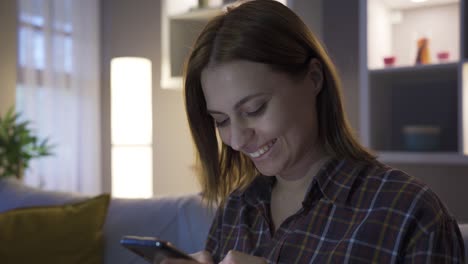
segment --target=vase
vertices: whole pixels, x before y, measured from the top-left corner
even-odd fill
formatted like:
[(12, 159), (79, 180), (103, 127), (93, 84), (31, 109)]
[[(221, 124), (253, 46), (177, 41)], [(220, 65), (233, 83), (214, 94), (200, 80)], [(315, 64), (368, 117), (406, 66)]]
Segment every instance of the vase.
[(429, 43), (429, 39), (424, 37), (419, 39), (418, 38), (417, 45), (418, 49), (417, 50), (416, 64), (428, 64), (432, 61), (430, 60)]

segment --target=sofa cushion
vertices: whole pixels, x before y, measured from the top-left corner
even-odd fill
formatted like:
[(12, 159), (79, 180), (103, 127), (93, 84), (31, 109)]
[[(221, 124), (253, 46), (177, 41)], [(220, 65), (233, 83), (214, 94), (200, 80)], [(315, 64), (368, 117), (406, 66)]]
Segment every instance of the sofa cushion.
[(7, 263), (103, 263), (103, 229), (110, 197), (106, 195), (101, 195), (78, 203), (58, 206), (37, 206), (11, 210), (0, 214), (0, 245), (5, 245), (0, 248), (0, 263)]

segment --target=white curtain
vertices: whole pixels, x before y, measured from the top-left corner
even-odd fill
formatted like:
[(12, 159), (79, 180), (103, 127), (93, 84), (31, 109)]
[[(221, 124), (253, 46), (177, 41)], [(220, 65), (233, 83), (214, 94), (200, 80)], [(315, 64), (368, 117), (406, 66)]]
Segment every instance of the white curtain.
[(102, 182), (100, 162), (100, 93), (99, 66), (99, 0), (18, 0), (19, 19), (18, 27), (19, 39), (18, 78), (16, 108), (24, 118), (32, 121), (32, 126), (41, 138), (49, 138), (51, 144), (55, 145), (53, 156), (34, 160), (25, 174), (25, 183), (50, 190), (58, 190), (94, 194), (102, 192)]

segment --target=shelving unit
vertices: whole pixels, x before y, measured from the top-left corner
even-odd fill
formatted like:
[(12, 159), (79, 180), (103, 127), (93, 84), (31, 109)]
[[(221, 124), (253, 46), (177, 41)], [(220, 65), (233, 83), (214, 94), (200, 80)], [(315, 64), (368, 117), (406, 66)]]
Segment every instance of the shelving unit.
[[(468, 57), (468, 36), (467, 27), (462, 23), (468, 14), (466, 0), (428, 0), (423, 3), (414, 3), (409, 0), (361, 0), (360, 27), (360, 52), (361, 56), (360, 71), (361, 84), (360, 93), (361, 102), (360, 115), (361, 128), (360, 135), (363, 143), (378, 153), (382, 161), (395, 163), (468, 164), (468, 116)], [(437, 144), (430, 148), (418, 149), (409, 143), (415, 138), (404, 131), (409, 127), (416, 127), (420, 130), (435, 130), (439, 133), (430, 135)], [(417, 40), (423, 37), (429, 39), (429, 52), (431, 60), (430, 64), (416, 64), (416, 56), (418, 52)], [(397, 60), (393, 66), (385, 66), (384, 57), (394, 56)], [(449, 60), (438, 61), (437, 52), (449, 52)], [(427, 135), (418, 135), (418, 142), (428, 143)]]
[(404, 152), (381, 152), (377, 153), (380, 159), (388, 163), (410, 163), (427, 164), (460, 165), (465, 165), (468, 163), (465, 157), (457, 153), (449, 152), (432, 153), (422, 152), (416, 152), (412, 153)]
[(183, 68), (185, 59), (189, 55), (190, 49), (199, 34), (207, 23), (209, 19), (221, 13), (221, 9), (211, 9), (209, 10), (195, 10), (191, 12), (172, 16), (169, 17), (170, 39), (170, 50), (169, 48), (171, 71), (171, 78), (178, 77), (183, 75)]
[(182, 89), (183, 83), (182, 75), (184, 63), (196, 38), (208, 21), (215, 16), (222, 12), (222, 7), (198, 8), (198, 1), (194, 0), (178, 0), (176, 1), (162, 0), (162, 5), (161, 38), (162, 42), (161, 67), (161, 88), (166, 89), (173, 89), (178, 90)]
[[(161, 18), (161, 39), (162, 43), (161, 66), (161, 80), (160, 84), (162, 89), (173, 89), (178, 90), (182, 89), (183, 83), (182, 75), (184, 63), (196, 38), (210, 19), (222, 13), (224, 7), (223, 3), (229, 4), (234, 1), (228, 1), (216, 0), (208, 1), (211, 5), (206, 8), (198, 8), (198, 0), (161, 0), (162, 13)], [(288, 0), (276, 0), (287, 6)]]

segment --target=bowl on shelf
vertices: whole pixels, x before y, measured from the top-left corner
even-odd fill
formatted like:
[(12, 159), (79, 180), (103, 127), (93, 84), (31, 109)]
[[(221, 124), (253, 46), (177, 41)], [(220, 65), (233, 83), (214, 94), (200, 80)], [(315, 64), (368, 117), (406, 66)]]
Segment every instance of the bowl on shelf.
[(388, 56), (383, 58), (384, 62), (384, 66), (387, 67), (392, 67), (394, 66), (396, 61), (396, 57), (394, 56)]
[(437, 57), (439, 61), (439, 62), (443, 63), (448, 61), (449, 59), (449, 55), (451, 54), (447, 51), (442, 51), (437, 53)]
[(403, 127), (402, 132), (403, 132), (404, 144), (405, 149), (409, 151), (436, 151), (440, 146), (440, 132), (441, 130), (439, 126), (421, 125), (409, 125)]

